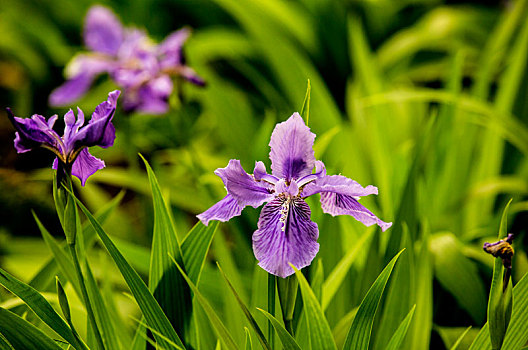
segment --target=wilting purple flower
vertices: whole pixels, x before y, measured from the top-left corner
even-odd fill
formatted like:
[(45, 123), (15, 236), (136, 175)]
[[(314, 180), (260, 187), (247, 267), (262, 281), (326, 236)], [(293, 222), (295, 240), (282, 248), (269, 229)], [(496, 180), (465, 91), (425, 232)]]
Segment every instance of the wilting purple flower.
[(15, 117), (9, 108), (7, 109), (9, 118), (17, 131), (14, 142), (15, 148), (18, 153), (24, 153), (38, 147), (47, 148), (57, 156), (53, 164), (53, 169), (58, 169), (60, 165), (69, 173), (79, 178), (83, 186), (89, 176), (105, 166), (105, 162), (89, 154), (87, 147), (98, 146), (105, 148), (112, 146), (115, 138), (115, 129), (111, 121), (114, 115), (120, 91), (116, 90), (108, 94), (108, 101), (103, 102), (97, 106), (88, 124), (84, 125), (84, 114), (78, 107), (77, 118), (71, 109), (64, 115), (65, 128), (62, 138), (53, 128), (58, 116), (54, 115), (47, 120), (42, 116), (36, 114), (29, 118), (23, 118)]
[(377, 187), (371, 186), (363, 187), (355, 181), (340, 175), (327, 176), (323, 162), (315, 160), (313, 148), (315, 137), (298, 113), (294, 113), (288, 120), (276, 126), (271, 136), (270, 146), (271, 150), (270, 154), (272, 174), (267, 174), (266, 168), (263, 162), (256, 162), (253, 175), (246, 173), (238, 160), (231, 160), (226, 168), (218, 168), (215, 172), (223, 181), (228, 193), (223, 199), (204, 212), (196, 216), (207, 226), (210, 220), (229, 221), (232, 217), (240, 215), (244, 207), (249, 205), (256, 208), (265, 203), (258, 222), (258, 228), (253, 235), (253, 249), (260, 266), (270, 273), (285, 278), (294, 272), (289, 263), (299, 268), (309, 265), (319, 250), (317, 224), (310, 220), (311, 211), (304, 199), (317, 193), (321, 193), (321, 205), (324, 212), (333, 215), (350, 215), (367, 226), (378, 224), (384, 232), (393, 223), (385, 223), (358, 202), (361, 196), (378, 193)]
[(496, 257), (500, 257), (502, 259), (504, 267), (508, 269), (512, 269), (512, 258), (514, 254), (514, 251), (512, 246), (513, 242), (514, 236), (513, 234), (509, 233), (507, 237), (496, 242), (492, 243), (485, 242), (483, 246), (484, 251)]
[(85, 94), (96, 77), (103, 73), (108, 73), (115, 82), (124, 89), (124, 95), (123, 108), (128, 111), (136, 111), (155, 114), (164, 113), (168, 110), (168, 100), (173, 90), (173, 82), (170, 76), (179, 76), (199, 86), (203, 86), (204, 82), (191, 68), (186, 65), (182, 49), (184, 43), (190, 34), (190, 30), (185, 28), (171, 34), (160, 44), (154, 44), (143, 31), (133, 28), (124, 28), (122, 24), (110, 10), (101, 6), (93, 6), (86, 15), (84, 30), (84, 43), (92, 52), (77, 55), (66, 67), (66, 75), (68, 79), (64, 84), (53, 91), (49, 99), (50, 104), (56, 106), (66, 105), (75, 101)]

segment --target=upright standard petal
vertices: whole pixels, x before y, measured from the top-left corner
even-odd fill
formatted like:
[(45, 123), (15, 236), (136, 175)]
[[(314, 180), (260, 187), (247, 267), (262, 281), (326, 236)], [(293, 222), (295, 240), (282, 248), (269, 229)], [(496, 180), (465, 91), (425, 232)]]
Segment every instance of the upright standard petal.
[(382, 231), (384, 231), (390, 227), (391, 227), (392, 223), (387, 223), (379, 219), (375, 215), (357, 201), (360, 198), (333, 192), (321, 192), (321, 206), (324, 212), (333, 216), (340, 215), (350, 215), (367, 226), (370, 226), (376, 224), (381, 227)]
[(294, 272), (289, 263), (300, 269), (309, 265), (319, 250), (318, 237), (318, 226), (310, 220), (311, 211), (307, 203), (299, 198), (289, 199), (278, 197), (265, 205), (260, 215), (257, 231), (253, 233), (253, 251), (261, 267), (269, 273), (285, 278)]
[(229, 193), (220, 201), (201, 214), (197, 215), (197, 217), (203, 224), (207, 226), (210, 220), (218, 220), (224, 222), (228, 221), (232, 218), (240, 215), (243, 209), (243, 206), (240, 206), (236, 200)]
[(78, 177), (81, 181), (82, 186), (84, 186), (88, 177), (95, 173), (96, 171), (101, 169), (105, 167), (105, 162), (95, 157), (89, 153), (87, 148), (83, 148), (80, 152), (76, 158), (72, 166), (72, 175)]
[(228, 166), (224, 168), (219, 168), (214, 173), (222, 179), (229, 194), (243, 207), (250, 205), (256, 208), (273, 198), (274, 196), (271, 191), (271, 185), (264, 182), (258, 182), (250, 175), (245, 172), (241, 165), (239, 160), (230, 160)]
[(90, 8), (85, 20), (84, 37), (85, 45), (92, 50), (110, 55), (116, 55), (123, 40), (123, 28), (121, 23), (117, 18), (112, 11), (105, 7), (101, 6), (94, 6)]
[(61, 152), (62, 142), (60, 137), (52, 128), (57, 116), (52, 116), (48, 122), (43, 116), (35, 114), (30, 118), (23, 118), (15, 117), (11, 110), (7, 108), (8, 117), (15, 128), (17, 130), (14, 143), (16, 149), (18, 153), (23, 153), (40, 146), (44, 146), (51, 149), (55, 152)]
[(88, 124), (79, 130), (72, 141), (74, 148), (78, 148), (84, 146), (88, 147), (96, 145), (105, 148), (112, 146), (115, 139), (115, 128), (111, 122), (116, 110), (117, 99), (121, 92), (117, 90), (109, 93), (108, 100), (97, 106)]
[(183, 65), (185, 63), (182, 49), (184, 43), (190, 35), (190, 30), (187, 28), (183, 28), (179, 30), (170, 34), (163, 42), (158, 45), (158, 52), (160, 56), (160, 62), (162, 69)]
[(298, 113), (294, 113), (288, 120), (277, 125), (273, 131), (269, 145), (271, 149), (270, 154), (272, 174), (280, 178), (284, 178), (288, 181), (310, 174), (314, 168), (315, 162), (313, 147), (315, 136), (305, 124), (302, 118)]

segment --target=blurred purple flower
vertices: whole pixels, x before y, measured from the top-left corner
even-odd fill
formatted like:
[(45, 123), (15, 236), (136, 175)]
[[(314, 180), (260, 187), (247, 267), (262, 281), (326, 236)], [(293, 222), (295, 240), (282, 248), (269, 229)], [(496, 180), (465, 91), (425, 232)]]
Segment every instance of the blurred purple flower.
[(115, 138), (115, 129), (111, 121), (114, 115), (120, 91), (116, 90), (108, 94), (108, 101), (103, 102), (97, 106), (88, 124), (84, 125), (84, 113), (78, 108), (77, 118), (71, 108), (64, 116), (65, 127), (63, 137), (59, 136), (53, 127), (59, 116), (55, 115), (46, 120), (43, 116), (35, 114), (30, 118), (23, 118), (15, 117), (9, 108), (7, 110), (9, 118), (16, 130), (14, 144), (18, 153), (24, 153), (38, 147), (42, 147), (51, 150), (57, 157), (53, 164), (53, 169), (58, 169), (60, 164), (64, 169), (79, 178), (84, 186), (88, 177), (105, 166), (104, 162), (89, 153), (87, 147), (98, 146), (105, 148), (112, 146)]
[(367, 226), (377, 223), (384, 231), (393, 224), (383, 222), (358, 202), (361, 196), (379, 193), (375, 186), (363, 187), (355, 181), (340, 175), (327, 176), (323, 162), (315, 160), (313, 148), (315, 137), (298, 113), (294, 113), (288, 120), (277, 125), (272, 134), (270, 144), (270, 154), (272, 174), (268, 174), (263, 162), (256, 162), (253, 175), (246, 173), (238, 160), (230, 160), (228, 167), (216, 169), (215, 174), (223, 180), (228, 193), (223, 199), (204, 212), (196, 216), (206, 225), (212, 220), (227, 221), (233, 217), (240, 215), (244, 207), (249, 205), (255, 208), (265, 203), (258, 222), (258, 228), (253, 235), (253, 249), (260, 266), (269, 273), (285, 278), (294, 272), (288, 262), (300, 269), (309, 265), (319, 250), (317, 224), (310, 220), (311, 211), (304, 199), (317, 193), (321, 193), (321, 205), (324, 212), (333, 215), (350, 215)]
[(123, 99), (123, 108), (127, 111), (137, 111), (146, 113), (157, 114), (165, 113), (168, 109), (168, 100), (173, 90), (173, 84), (171, 76), (179, 76), (196, 85), (203, 86), (204, 82), (190, 67), (186, 66), (182, 48), (190, 33), (189, 28), (184, 28), (171, 34), (160, 44), (153, 43), (143, 31), (133, 28), (124, 28), (122, 24), (110, 10), (102, 6), (94, 6), (89, 10), (85, 19), (84, 34), (84, 43), (92, 52), (79, 54), (66, 66), (66, 75), (68, 79), (64, 84), (53, 91), (49, 98), (50, 105), (57, 106), (67, 105), (75, 101), (87, 92), (95, 78), (102, 73), (108, 73), (112, 80), (124, 90)]

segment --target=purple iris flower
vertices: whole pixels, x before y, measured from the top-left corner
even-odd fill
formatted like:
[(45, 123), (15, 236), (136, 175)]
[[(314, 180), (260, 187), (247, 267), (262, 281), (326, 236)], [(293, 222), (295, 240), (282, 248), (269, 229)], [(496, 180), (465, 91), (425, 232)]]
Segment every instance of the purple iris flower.
[(50, 104), (56, 106), (67, 105), (77, 100), (86, 93), (97, 76), (104, 73), (108, 73), (112, 80), (124, 90), (123, 108), (127, 111), (136, 111), (154, 114), (161, 114), (168, 111), (168, 100), (173, 90), (172, 76), (179, 76), (199, 86), (204, 86), (204, 81), (193, 70), (185, 64), (185, 58), (183, 54), (183, 45), (190, 34), (189, 28), (184, 28), (171, 34), (160, 44), (154, 44), (144, 32), (135, 28), (125, 28), (114, 14), (107, 8), (100, 6), (93, 6), (88, 12), (85, 20), (84, 33), (84, 43), (92, 52), (79, 54), (66, 66), (66, 75), (68, 79), (64, 84), (53, 91), (49, 98)]
[(261, 267), (269, 273), (285, 278), (294, 272), (289, 263), (300, 269), (309, 265), (319, 250), (317, 224), (310, 220), (311, 211), (304, 199), (317, 193), (321, 193), (321, 205), (324, 212), (333, 215), (350, 215), (367, 226), (377, 223), (384, 231), (393, 224), (383, 222), (358, 202), (361, 196), (379, 193), (375, 186), (363, 187), (355, 181), (340, 175), (327, 176), (323, 162), (315, 160), (313, 148), (315, 137), (298, 113), (294, 113), (287, 121), (277, 124), (271, 136), (270, 147), (270, 154), (272, 174), (268, 174), (263, 162), (256, 162), (253, 175), (246, 173), (238, 160), (230, 160), (228, 167), (216, 169), (215, 174), (222, 179), (228, 194), (220, 201), (207, 210), (196, 216), (207, 226), (210, 220), (229, 221), (232, 217), (240, 215), (244, 207), (249, 205), (255, 208), (265, 203), (258, 222), (258, 228), (253, 235), (253, 251)]
[(115, 129), (111, 121), (115, 113), (117, 100), (121, 92), (117, 90), (109, 93), (107, 101), (103, 102), (97, 106), (88, 124), (84, 125), (84, 115), (81, 109), (77, 109), (77, 118), (71, 109), (64, 115), (65, 129), (62, 137), (52, 128), (59, 116), (55, 115), (46, 120), (43, 116), (36, 114), (29, 118), (23, 118), (15, 117), (9, 108), (7, 109), (9, 117), (16, 130), (14, 145), (18, 153), (24, 153), (38, 147), (47, 148), (57, 156), (53, 164), (54, 170), (60, 167), (68, 174), (72, 174), (79, 178), (84, 186), (88, 177), (105, 166), (105, 162), (89, 154), (87, 147), (98, 146), (105, 148), (112, 146), (115, 138)]

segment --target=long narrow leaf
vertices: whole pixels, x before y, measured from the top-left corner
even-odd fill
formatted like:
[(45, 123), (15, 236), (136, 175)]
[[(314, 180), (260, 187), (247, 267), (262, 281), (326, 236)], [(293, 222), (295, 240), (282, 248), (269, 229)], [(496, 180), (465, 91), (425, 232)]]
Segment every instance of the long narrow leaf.
[(287, 331), (277, 319), (272, 315), (263, 309), (257, 308), (260, 311), (266, 316), (273, 326), (285, 350), (301, 350), (300, 346), (298, 345), (296, 341)]
[(77, 349), (82, 349), (84, 348), (77, 340), (68, 326), (65, 322), (42, 295), (30, 286), (20, 281), (0, 268), (0, 283), (6, 288), (25, 302), (35, 313), (40, 319)]
[(316, 350), (324, 350), (328, 349), (333, 350), (337, 349), (329, 326), (324, 314), (323, 310), (316, 297), (309, 285), (306, 279), (298, 269), (291, 265), (294, 269), (299, 282), (303, 303), (304, 314), (307, 324), (307, 328), (309, 336), (311, 349)]
[[(76, 199), (79, 206), (92, 225), (99, 236), (103, 244), (116, 264), (132, 293), (150, 327), (166, 337), (179, 346), (185, 349), (185, 347), (167, 317), (146, 285), (137, 273), (124, 258), (117, 248), (98, 222), (84, 205), (77, 199)], [(170, 344), (164, 341), (163, 337), (158, 337), (154, 335), (160, 345), (167, 348), (171, 348)]]
[(353, 321), (348, 333), (343, 350), (367, 350), (369, 346), (372, 329), (374, 321), (374, 318), (387, 282), (392, 272), (394, 265), (403, 251), (402, 250), (392, 259), (380, 274), (367, 293), (360, 306)]
[(206, 313), (210, 321), (217, 333), (220, 339), (223, 343), (228, 349), (238, 349), (238, 348), (231, 335), (212, 307), (194, 284), (181, 268), (176, 261), (172, 260), (192, 290), (194, 294), (194, 298), (198, 301)]
[(181, 334), (184, 334), (190, 320), (191, 311), (190, 309), (192, 305), (191, 301), (190, 292), (179, 273), (171, 262), (170, 255), (182, 266), (184, 266), (183, 259), (175, 228), (172, 221), (172, 216), (162, 195), (158, 181), (152, 169), (146, 160), (140, 155), (145, 165), (147, 171), (152, 193), (154, 212), (154, 222), (150, 265), (149, 282), (149, 288), (171, 322)]
[(199, 285), (200, 277), (206, 258), (208, 251), (219, 224), (219, 221), (213, 221), (207, 226), (205, 226), (199, 222), (191, 229), (185, 237), (181, 245), (181, 247), (184, 263), (186, 270), (188, 276), (195, 285)]
[(271, 348), (264, 335), (251, 313), (242, 300), (218, 263), (217, 264), (222, 276), (228, 285), (230, 289), (233, 293), (239, 305), (250, 324), (256, 333), (259, 340), (261, 344), (264, 349), (271, 349)]
[[(4, 336), (11, 346), (18, 350), (32, 350), (36, 349), (47, 350), (62, 350), (52, 339), (47, 336), (40, 330), (28, 322), (17, 315), (0, 307), (0, 333)], [(0, 345), (3, 343), (0, 339)]]
[(386, 347), (386, 350), (398, 350), (400, 347), (407, 332), (416, 308), (416, 304), (415, 304), (401, 323), (391, 338), (389, 342)]

